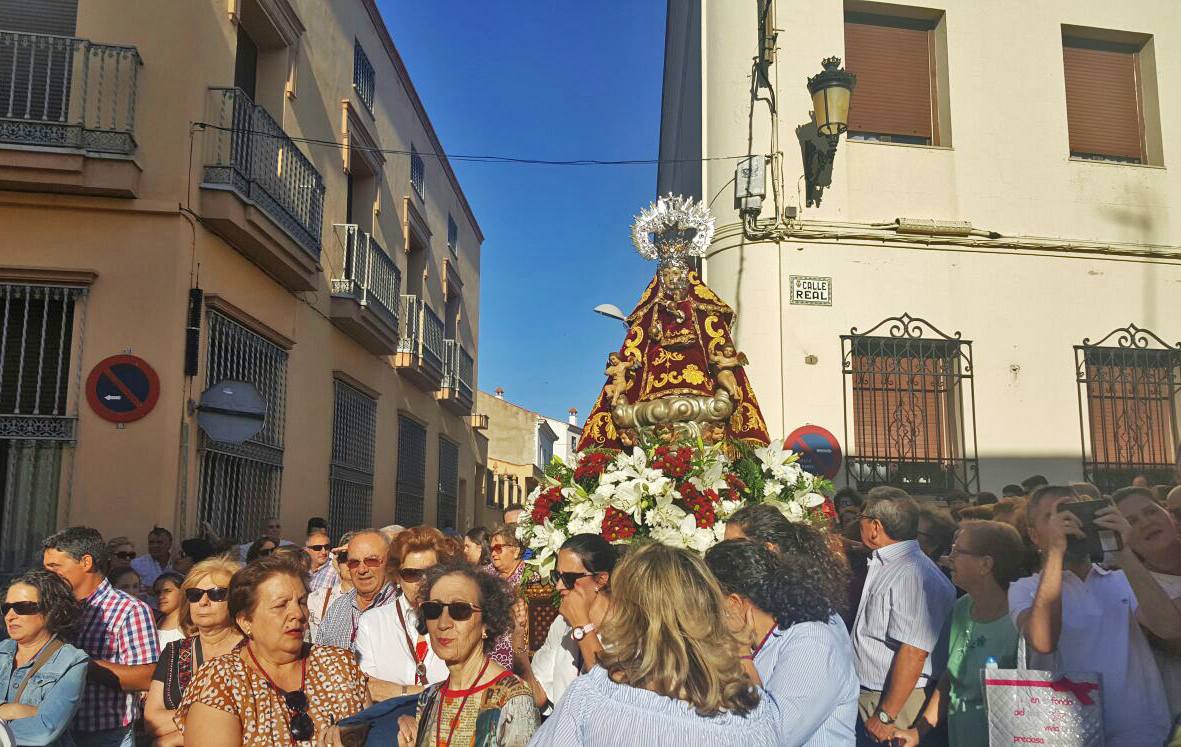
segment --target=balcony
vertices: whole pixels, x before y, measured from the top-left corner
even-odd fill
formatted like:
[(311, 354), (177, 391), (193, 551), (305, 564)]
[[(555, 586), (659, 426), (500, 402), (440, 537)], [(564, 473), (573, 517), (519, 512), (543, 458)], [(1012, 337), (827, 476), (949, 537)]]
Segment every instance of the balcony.
[(442, 321), (426, 303), (416, 295), (401, 295), (400, 330), (397, 352), (395, 356), (395, 367), (405, 376), (424, 390), (434, 392), (442, 384), (444, 347), (444, 327)]
[(474, 361), (472, 356), (464, 349), (459, 341), (448, 339), (444, 341), (443, 375), (440, 389), (435, 396), (444, 406), (457, 414), (464, 415), (470, 414), (474, 402), (473, 393)]
[(373, 237), (353, 224), (333, 224), (334, 234), (343, 247), (343, 266), (338, 277), (332, 277), (331, 319), (335, 325), (351, 336), (370, 352), (379, 355), (388, 355), (397, 352), (401, 273), (393, 261)]
[(239, 251), (294, 291), (315, 290), (319, 287), (322, 216), (325, 187), (321, 175), (269, 113), (237, 88), (210, 88), (208, 94), (207, 124), (204, 134), (204, 170), (200, 208), (204, 222)]
[(134, 197), (138, 190), (141, 169), (131, 157), (135, 150), (134, 121), (141, 59), (135, 47), (91, 43), (86, 39), (0, 30), (0, 189)]

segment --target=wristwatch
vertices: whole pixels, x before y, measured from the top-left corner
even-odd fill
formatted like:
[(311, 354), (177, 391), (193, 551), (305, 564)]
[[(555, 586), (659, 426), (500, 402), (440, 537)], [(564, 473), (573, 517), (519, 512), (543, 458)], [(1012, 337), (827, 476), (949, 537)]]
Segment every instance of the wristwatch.
[(572, 638), (576, 641), (582, 641), (586, 635), (596, 630), (596, 626), (592, 623), (588, 623), (587, 625), (581, 627), (577, 627), (572, 630)]
[(889, 726), (894, 724), (896, 717), (892, 717), (879, 707), (875, 712), (875, 715), (878, 721), (885, 725)]

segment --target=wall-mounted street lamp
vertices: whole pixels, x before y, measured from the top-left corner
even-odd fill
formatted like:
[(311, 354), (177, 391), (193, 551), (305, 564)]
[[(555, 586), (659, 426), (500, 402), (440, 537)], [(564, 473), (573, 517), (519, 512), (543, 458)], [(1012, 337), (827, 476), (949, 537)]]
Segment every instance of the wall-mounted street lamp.
[(846, 132), (851, 98), (856, 82), (856, 76), (840, 68), (841, 60), (834, 56), (822, 60), (823, 71), (807, 79), (807, 87), (812, 100), (812, 121), (817, 133), (827, 139), (827, 149), (823, 150), (810, 139), (805, 142), (805, 177), (808, 206), (819, 205), (823, 188), (821, 177), (831, 165), (835, 157), (840, 134)]
[(607, 303), (596, 306), (593, 310), (597, 313), (610, 318), (615, 319), (621, 322), (626, 326), (628, 324), (626, 315), (617, 306)]

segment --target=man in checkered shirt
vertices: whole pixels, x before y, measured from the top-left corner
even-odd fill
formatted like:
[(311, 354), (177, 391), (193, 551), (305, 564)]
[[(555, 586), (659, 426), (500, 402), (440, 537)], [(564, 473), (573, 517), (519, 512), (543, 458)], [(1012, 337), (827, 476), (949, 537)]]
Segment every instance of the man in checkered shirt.
[(72, 727), (72, 736), (78, 747), (132, 747), (134, 743), (134, 723), (139, 714), (139, 693), (148, 689), (158, 656), (158, 639), (152, 613), (146, 604), (112, 587), (105, 576), (109, 553), (99, 531), (86, 527), (70, 527), (45, 539), (43, 543), (43, 562), (46, 569), (60, 576), (70, 584), (83, 609), (76, 644), (91, 656), (87, 685)]

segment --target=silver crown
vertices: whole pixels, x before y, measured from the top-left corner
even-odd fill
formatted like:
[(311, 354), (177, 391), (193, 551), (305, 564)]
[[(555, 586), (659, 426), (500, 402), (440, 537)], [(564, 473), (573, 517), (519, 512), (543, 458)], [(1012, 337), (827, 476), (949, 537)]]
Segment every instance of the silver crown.
[(637, 215), (632, 226), (632, 241), (639, 253), (646, 259), (658, 261), (661, 265), (684, 263), (688, 256), (702, 256), (707, 252), (715, 232), (715, 220), (704, 202), (696, 202), (690, 197), (670, 195), (660, 197)]

